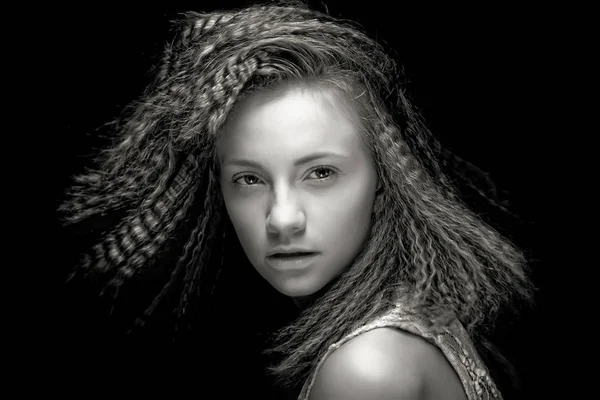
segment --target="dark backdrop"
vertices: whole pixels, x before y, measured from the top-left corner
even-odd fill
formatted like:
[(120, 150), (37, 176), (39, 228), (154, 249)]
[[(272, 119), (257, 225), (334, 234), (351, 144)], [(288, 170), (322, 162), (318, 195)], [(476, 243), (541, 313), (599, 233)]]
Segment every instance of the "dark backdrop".
[[(357, 21), (395, 52), (409, 81), (407, 89), (433, 131), (454, 152), (489, 172), (521, 220), (511, 232), (515, 241), (529, 251), (538, 292), (535, 310), (525, 313), (521, 320), (503, 325), (498, 338), (499, 345), (516, 368), (522, 381), (522, 398), (537, 398), (552, 390), (552, 377), (557, 373), (551, 359), (563, 350), (553, 342), (556, 337), (553, 321), (559, 306), (559, 267), (548, 238), (552, 211), (543, 206), (552, 194), (544, 182), (553, 166), (546, 147), (548, 140), (545, 121), (552, 116), (541, 106), (549, 73), (544, 71), (548, 49), (555, 33), (546, 25), (543, 13), (495, 5), (471, 7), (417, 7), (378, 1), (356, 2), (326, 1), (331, 14)], [(55, 201), (61, 196), (70, 176), (82, 168), (81, 156), (91, 153), (91, 147), (99, 143), (92, 131), (117, 115), (123, 106), (138, 96), (149, 79), (148, 70), (157, 61), (168, 34), (169, 22), (177, 13), (189, 10), (208, 11), (252, 2), (230, 1), (169, 1), (161, 4), (138, 6), (128, 4), (110, 5), (99, 3), (83, 6), (56, 6), (50, 11), (50, 24), (43, 37), (50, 59), (46, 71), (50, 85), (48, 100), (51, 114), (45, 123), (57, 132), (52, 150), (54, 162), (47, 173), (52, 177), (53, 197)], [(52, 269), (57, 292), (68, 261)], [(67, 242), (57, 246), (58, 256), (70, 260)], [(73, 326), (61, 322), (54, 330), (65, 337)], [(56, 223), (56, 238), (65, 240)]]

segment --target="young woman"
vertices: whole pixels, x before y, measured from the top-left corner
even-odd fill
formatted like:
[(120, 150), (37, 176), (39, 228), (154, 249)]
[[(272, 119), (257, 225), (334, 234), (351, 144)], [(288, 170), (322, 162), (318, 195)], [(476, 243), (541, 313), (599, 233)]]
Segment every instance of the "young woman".
[[(498, 399), (502, 397), (481, 355), (498, 312), (514, 301), (530, 298), (531, 290), (522, 253), (467, 206), (455, 186), (455, 175), (445, 173), (444, 154), (403, 93), (396, 65), (381, 47), (356, 27), (294, 3), (282, 5), (257, 5), (238, 10), (205, 14), (189, 12), (181, 22), (176, 40), (168, 46), (154, 81), (117, 126), (116, 139), (75, 182), (60, 210), (67, 225), (117, 215), (73, 274), (96, 278), (114, 298), (134, 299), (139, 288), (160, 285), (137, 325), (150, 321), (163, 303), (177, 293), (180, 332), (183, 326), (210, 327), (208, 337), (220, 344), (227, 342), (231, 314), (220, 314), (226, 303), (254, 321), (234, 331), (233, 342), (246, 343), (243, 330), (275, 334), (265, 339), (269, 363), (265, 366), (290, 399)], [(299, 310), (295, 318), (278, 317), (286, 298)]]

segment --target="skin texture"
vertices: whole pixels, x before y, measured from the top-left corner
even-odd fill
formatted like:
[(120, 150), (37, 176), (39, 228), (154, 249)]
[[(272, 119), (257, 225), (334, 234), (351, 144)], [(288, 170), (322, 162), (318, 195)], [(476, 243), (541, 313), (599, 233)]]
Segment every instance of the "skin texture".
[[(369, 150), (361, 138), (358, 125), (351, 118), (351, 111), (341, 99), (326, 91), (309, 88), (292, 87), (285, 90), (253, 94), (241, 102), (227, 122), (217, 145), (221, 166), (220, 182), (227, 211), (248, 259), (261, 276), (280, 292), (295, 299), (299, 305), (323, 288), (350, 265), (364, 244), (371, 226), (371, 214), (377, 186), (377, 175), (373, 165)], [(297, 247), (317, 252), (311, 263), (304, 267), (284, 270), (273, 268), (265, 257), (278, 246)], [(334, 154), (297, 164), (300, 159), (325, 152)]]
[(310, 400), (361, 400), (365, 399), (394, 400), (408, 399), (413, 400), (466, 400), (466, 395), (458, 376), (441, 351), (423, 339), (401, 330), (390, 328), (379, 328), (364, 333), (345, 343), (326, 359), (318, 373), (311, 391)]

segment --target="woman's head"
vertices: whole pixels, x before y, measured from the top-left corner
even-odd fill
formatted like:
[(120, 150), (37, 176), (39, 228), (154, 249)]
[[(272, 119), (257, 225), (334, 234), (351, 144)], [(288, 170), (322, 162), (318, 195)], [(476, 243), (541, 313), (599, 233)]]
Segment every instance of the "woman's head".
[[(378, 180), (370, 150), (363, 139), (362, 123), (349, 98), (324, 84), (296, 82), (292, 85), (263, 89), (239, 102), (227, 119), (218, 142), (217, 151), (220, 162), (220, 181), (225, 205), (240, 242), (249, 260), (262, 277), (282, 293), (295, 298), (309, 296), (320, 290), (352, 263), (368, 236), (371, 225), (371, 216)], [(309, 252), (313, 254), (298, 259), (285, 255), (290, 252)]]
[[(188, 13), (176, 41), (168, 46), (154, 82), (118, 128), (118, 141), (97, 158), (98, 167), (77, 177), (69, 199), (62, 207), (68, 223), (116, 210), (125, 214), (121, 223), (109, 232), (84, 261), (85, 269), (107, 275), (109, 287), (119, 287), (159, 259), (175, 236), (184, 235), (183, 253), (170, 272), (171, 278), (148, 310), (149, 314), (174, 283), (182, 283), (181, 310), (220, 264), (226, 251), (220, 244), (230, 218), (250, 263), (278, 290), (293, 297), (310, 295), (337, 277), (334, 284), (287, 330), (282, 331), (277, 349), (286, 357), (277, 370), (282, 375), (302, 379), (310, 362), (356, 323), (371, 317), (398, 300), (435, 322), (454, 315), (472, 330), (491, 322), (500, 306), (515, 295), (527, 297), (530, 289), (519, 251), (465, 207), (441, 170), (436, 143), (403, 93), (394, 62), (379, 45), (351, 25), (299, 6), (254, 6), (238, 11), (209, 14)], [(319, 253), (306, 270), (280, 272), (265, 260), (270, 252), (290, 245)], [(298, 159), (325, 151), (343, 154), (294, 165)], [(255, 162), (261, 166), (234, 165), (235, 158)]]
[[(242, 209), (258, 205), (234, 200), (230, 184), (224, 185), (221, 161), (228, 154), (218, 154), (218, 143), (233, 143), (223, 139), (233, 135), (247, 139), (246, 119), (257, 111), (278, 106), (284, 109), (280, 116), (294, 117), (296, 105), (286, 104), (294, 99), (315, 122), (322, 124), (311, 133), (333, 142), (345, 133), (346, 144), (336, 143), (339, 151), (351, 152), (352, 167), (365, 175), (351, 194), (356, 204), (346, 201), (347, 209), (338, 208), (307, 221), (307, 229), (314, 231), (317, 220), (331, 230), (311, 233), (309, 240), (323, 242), (321, 235), (336, 235), (337, 243), (327, 256), (340, 264), (297, 294), (307, 293), (324, 284), (352, 263), (368, 235), (376, 181), (383, 184), (379, 176), (390, 179), (379, 160), (393, 142), (390, 129), (382, 130), (382, 125), (393, 123), (383, 100), (395, 93), (401, 103), (406, 101), (394, 83), (396, 72), (394, 63), (375, 42), (350, 25), (297, 5), (288, 7), (256, 6), (233, 12), (207, 15), (188, 13), (183, 21), (176, 41), (168, 46), (154, 82), (118, 128), (122, 135), (121, 141), (98, 156), (99, 168), (76, 178), (79, 185), (72, 190), (73, 198), (61, 209), (72, 213), (66, 220), (75, 222), (108, 210), (130, 210), (123, 222), (94, 251), (85, 264), (91, 271), (115, 273), (108, 286), (118, 286), (137, 273), (163, 250), (170, 237), (196, 209), (201, 215), (186, 248), (190, 252), (175, 270), (174, 276), (187, 270), (188, 295), (197, 283), (199, 274), (188, 269), (197, 264), (196, 257), (208, 256), (211, 244), (226, 223), (228, 210), (249, 259), (257, 266), (253, 244), (245, 238), (259, 239), (243, 229)], [(271, 163), (269, 171), (278, 182), (277, 197), (269, 200), (274, 205), (263, 204), (263, 227), (271, 232), (262, 240), (262, 259), (272, 248), (284, 246), (289, 239), (273, 233), (290, 201), (301, 200), (283, 197), (298, 195), (290, 190), (293, 180), (288, 177), (289, 187), (282, 186), (281, 173), (274, 174), (280, 167), (290, 172), (286, 165)], [(399, 107), (398, 114), (408, 113), (401, 124), (416, 125), (415, 115), (407, 107)], [(305, 142), (305, 149), (295, 148), (297, 159), (320, 150), (314, 142), (311, 150)], [(329, 190), (327, 197), (330, 205), (345, 193)], [(425, 136), (417, 130), (412, 141), (419, 144)], [(340, 170), (338, 182), (352, 182)], [(336, 231), (326, 223), (337, 218)], [(304, 246), (322, 247), (326, 243), (308, 243)], [(343, 133), (338, 122), (347, 125)], [(344, 229), (344, 238), (336, 234)], [(256, 147), (243, 150), (256, 152)], [(197, 196), (204, 199), (199, 206)], [(260, 228), (253, 220), (253, 229)], [(330, 129), (336, 124), (337, 132)]]

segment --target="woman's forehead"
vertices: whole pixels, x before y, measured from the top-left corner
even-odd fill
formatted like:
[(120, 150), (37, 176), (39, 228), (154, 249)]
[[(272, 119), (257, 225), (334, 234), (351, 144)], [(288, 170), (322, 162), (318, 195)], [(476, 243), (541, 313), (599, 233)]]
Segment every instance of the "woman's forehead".
[(329, 83), (313, 81), (293, 81), (289, 82), (283, 82), (272, 86), (257, 90), (248, 95), (241, 98), (234, 107), (227, 120), (234, 121), (240, 114), (250, 112), (254, 109), (274, 103), (283, 108), (287, 106), (294, 107), (300, 106), (304, 107), (311, 104), (316, 104), (325, 112), (341, 113), (347, 118), (351, 120), (358, 118), (357, 112), (349, 98), (342, 90)]
[(283, 92), (252, 95), (239, 104), (226, 123), (219, 139), (218, 148), (221, 158), (238, 154), (253, 153), (257, 156), (272, 156), (277, 152), (298, 153), (303, 151), (336, 151), (349, 154), (357, 151), (359, 135), (355, 120), (348, 114), (352, 112), (338, 96), (326, 91), (303, 88), (291, 88)]

